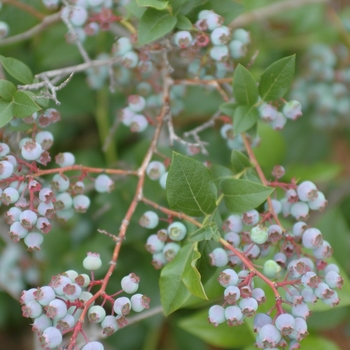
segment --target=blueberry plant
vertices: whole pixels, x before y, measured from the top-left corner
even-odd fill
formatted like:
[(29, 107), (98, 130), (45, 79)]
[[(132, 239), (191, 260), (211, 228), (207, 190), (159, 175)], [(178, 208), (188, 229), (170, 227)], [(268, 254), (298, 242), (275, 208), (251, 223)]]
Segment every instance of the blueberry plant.
[[(1, 1), (0, 45), (5, 48), (32, 39), (38, 57), (28, 57), (8, 48), (0, 53), (0, 193), (4, 222), (1, 287), (19, 301), (23, 317), (29, 319), (37, 340), (43, 349), (94, 350), (118, 348), (122, 338), (134, 348), (133, 332), (123, 338), (123, 329), (137, 327), (137, 323), (160, 314), (166, 316), (179, 315), (178, 326), (209, 344), (226, 348), (295, 349), (303, 348), (309, 336), (308, 320), (312, 311), (331, 309), (342, 303), (350, 305), (346, 273), (333, 258), (332, 244), (312, 219), (313, 214), (326, 212), (328, 201), (317, 181), (295, 175), (280, 163), (263, 164), (279, 147), (259, 152), (260, 144), (305, 117), (304, 107), (312, 109), (313, 118), (332, 112), (327, 99), (322, 99), (323, 90), (332, 91), (339, 102), (329, 121), (345, 118), (350, 109), (346, 73), (331, 85), (338, 56), (325, 46), (314, 46), (309, 53), (318, 57), (310, 61), (310, 72), (317, 72), (316, 78), (326, 82), (315, 85), (313, 79), (297, 81), (288, 97), (294, 79), (296, 56), (293, 52), (274, 59), (272, 54), (265, 67), (255, 68), (259, 53), (250, 51), (255, 38), (244, 25), (250, 21), (242, 3), (233, 1), (183, 0), (45, 0), (32, 2)], [(83, 126), (74, 136), (69, 126), (70, 109), (80, 93), (78, 111), (95, 102), (96, 126), (90, 128), (100, 136), (102, 151), (80, 152), (66, 151), (70, 145), (96, 143)], [(318, 1), (285, 1), (281, 9), (275, 4), (260, 11), (264, 15)], [(31, 16), (35, 24), (17, 33), (12, 14)], [(312, 90), (314, 100), (308, 103), (308, 89)], [(84, 119), (77, 117), (77, 130)], [(260, 14), (258, 9), (250, 12), (251, 16)], [(117, 159), (117, 148), (124, 148)], [(147, 348), (157, 349), (155, 342)]]

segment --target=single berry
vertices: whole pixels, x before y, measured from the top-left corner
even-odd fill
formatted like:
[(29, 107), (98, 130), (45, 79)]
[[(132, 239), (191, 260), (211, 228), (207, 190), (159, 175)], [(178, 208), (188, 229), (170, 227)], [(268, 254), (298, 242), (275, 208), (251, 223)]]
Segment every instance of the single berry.
[(271, 278), (276, 278), (278, 274), (281, 270), (281, 267), (276, 261), (272, 260), (266, 260), (263, 267), (263, 272), (266, 277)]
[(241, 310), (238, 306), (229, 306), (225, 309), (225, 313), (224, 314), (226, 319), (229, 326), (233, 326), (242, 324), (244, 316)]
[(190, 46), (191, 43), (193, 39), (191, 33), (187, 31), (179, 31), (174, 34), (173, 38), (175, 45), (183, 49), (189, 46)]
[(228, 261), (228, 256), (226, 251), (222, 248), (217, 248), (213, 250), (213, 251), (209, 256), (211, 260), (211, 265), (215, 266), (220, 267), (227, 265)]
[(127, 276), (123, 277), (121, 281), (121, 286), (125, 293), (131, 294), (135, 293), (138, 289), (140, 278), (134, 273), (132, 273)]
[(63, 339), (62, 336), (61, 332), (55, 327), (49, 327), (44, 330), (39, 339), (42, 346), (43, 347), (51, 349), (57, 348), (61, 343)]
[(136, 312), (140, 312), (144, 310), (149, 308), (150, 297), (149, 299), (147, 296), (137, 293), (137, 294), (132, 295), (130, 300), (131, 302), (131, 306), (132, 310)]
[(212, 305), (214, 306), (210, 307), (209, 312), (208, 321), (216, 327), (218, 326), (218, 324), (225, 322), (226, 318), (225, 317), (225, 310), (222, 306), (218, 305)]
[(130, 299), (126, 297), (120, 297), (115, 300), (113, 308), (114, 312), (118, 315), (125, 316), (129, 314), (130, 313), (131, 305)]
[(161, 176), (165, 173), (166, 169), (163, 163), (162, 163), (158, 161), (151, 161), (147, 167), (146, 172), (150, 179), (153, 180), (159, 180)]
[(185, 225), (183, 223), (179, 222), (174, 222), (168, 226), (168, 230), (167, 228), (169, 238), (173, 240), (174, 241), (180, 241), (184, 239), (186, 235), (187, 231), (187, 229)]
[(158, 214), (152, 211), (146, 211), (141, 217), (139, 221), (139, 224), (143, 227), (151, 229), (155, 228), (158, 224), (159, 223), (159, 219)]
[(90, 322), (95, 323), (101, 323), (104, 319), (106, 316), (106, 312), (104, 308), (99, 305), (95, 305), (91, 307), (90, 307), (88, 311), (88, 318)]
[(166, 260), (167, 261), (169, 262), (173, 260), (180, 250), (181, 249), (180, 245), (174, 242), (170, 242), (166, 244), (165, 243), (164, 249), (163, 247), (162, 253)]
[(99, 174), (95, 180), (95, 190), (98, 192), (102, 193), (107, 192), (111, 192), (114, 188), (114, 184), (110, 177), (104, 174), (101, 174), (100, 176)]

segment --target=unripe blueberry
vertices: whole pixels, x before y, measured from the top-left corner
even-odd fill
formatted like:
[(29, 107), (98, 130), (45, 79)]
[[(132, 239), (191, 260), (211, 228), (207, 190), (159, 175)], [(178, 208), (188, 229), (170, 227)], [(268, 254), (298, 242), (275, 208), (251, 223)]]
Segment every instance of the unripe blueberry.
[(97, 341), (92, 341), (94, 342), (90, 342), (85, 345), (82, 349), (83, 350), (104, 350), (104, 348), (103, 344)]
[(147, 127), (148, 125), (148, 121), (144, 115), (140, 114), (136, 114), (132, 119), (130, 125), (130, 130), (133, 132), (140, 132), (144, 131)]
[(17, 161), (15, 157), (11, 155), (5, 155), (7, 156), (3, 157), (3, 160), (5, 160), (11, 163), (14, 169), (17, 168)]
[(32, 324), (32, 331), (38, 334), (39, 335), (47, 328), (52, 326), (53, 324), (52, 320), (45, 315), (46, 314), (41, 314), (39, 317), (35, 318)]
[(238, 276), (236, 272), (232, 269), (226, 269), (221, 272), (218, 278), (219, 283), (224, 287), (233, 286), (237, 285), (238, 281)]
[(43, 216), (48, 218), (52, 218), (53, 217), (55, 213), (55, 209), (53, 203), (50, 202), (46, 204), (43, 202), (41, 202), (38, 207), (37, 209), (38, 213), (39, 214)]
[(0, 143), (0, 157), (5, 157), (3, 156), (9, 155), (7, 154), (11, 151), (10, 150), (9, 146), (5, 143)]
[(137, 95), (130, 95), (128, 98), (128, 106), (132, 112), (141, 112), (145, 107), (146, 103), (145, 99), (141, 96)]
[(55, 156), (55, 162), (61, 167), (71, 166), (75, 164), (75, 156), (70, 152), (62, 152), (64, 153), (59, 153), (59, 154)]
[(159, 223), (159, 219), (158, 214), (152, 211), (146, 211), (142, 216), (139, 221), (139, 224), (143, 227), (151, 229), (155, 228), (158, 224)]
[(106, 315), (106, 311), (105, 310), (102, 306), (98, 305), (96, 305), (91, 307), (90, 307), (88, 311), (88, 318), (90, 322), (95, 323), (99, 323), (103, 321)]
[(309, 181), (304, 181), (298, 186), (297, 191), (299, 198), (302, 201), (310, 201), (316, 199), (318, 195), (317, 187), (316, 186), (313, 182)]
[(150, 179), (153, 180), (159, 180), (161, 176), (165, 173), (166, 169), (163, 163), (162, 163), (158, 161), (151, 161), (147, 167), (146, 172)]
[(259, 112), (260, 116), (264, 121), (269, 122), (273, 121), (276, 117), (278, 112), (276, 108), (273, 106), (265, 103), (259, 107)]
[(235, 39), (240, 41), (244, 44), (249, 44), (251, 40), (250, 37), (250, 33), (244, 29), (240, 28), (236, 28), (238, 29), (235, 29), (232, 36), (234, 40)]
[(258, 333), (260, 340), (262, 343), (264, 347), (273, 347), (277, 345), (281, 339), (281, 334), (277, 328), (274, 325), (270, 324), (265, 324), (265, 325), (261, 327), (259, 333)]
[(61, 193), (56, 196), (56, 202), (54, 202), (54, 206), (56, 210), (68, 209), (72, 207), (73, 201), (73, 200), (69, 193), (63, 192), (65, 193)]
[(242, 312), (245, 316), (250, 317), (254, 315), (255, 314), (258, 307), (258, 302), (253, 298), (249, 297), (247, 298), (241, 299), (239, 303), (239, 307), (241, 308)]
[(82, 291), (81, 287), (78, 284), (74, 283), (69, 283), (71, 284), (67, 284), (63, 289), (64, 294), (67, 299), (71, 301), (77, 300)]
[(209, 11), (211, 12), (207, 14), (205, 19), (206, 19), (207, 24), (210, 31), (214, 30), (216, 28), (221, 26), (223, 22), (223, 17), (219, 16), (219, 15), (212, 11)]
[(339, 274), (338, 272), (330, 270), (325, 275), (325, 282), (332, 288), (336, 288), (341, 289), (343, 285), (343, 279)]
[(4, 38), (8, 35), (9, 31), (9, 27), (7, 23), (3, 21), (0, 21), (0, 39)]
[(64, 332), (68, 330), (73, 328), (75, 326), (76, 322), (75, 317), (70, 314), (66, 314), (63, 318), (59, 319), (53, 321), (54, 326), (62, 332)]
[(225, 234), (225, 240), (232, 244), (234, 247), (238, 247), (240, 245), (241, 239), (238, 233), (234, 232), (229, 232)]
[(248, 258), (251, 259), (256, 259), (260, 256), (261, 252), (261, 251), (258, 245), (251, 243), (253, 244), (247, 244), (243, 246), (243, 251)]
[(113, 190), (114, 186), (114, 184), (110, 177), (104, 174), (101, 174), (96, 177), (94, 186), (96, 191), (102, 193), (106, 192), (110, 192)]
[[(334, 293), (334, 292), (330, 287), (328, 284), (322, 282), (320, 283), (319, 283), (317, 287), (314, 291), (316, 296), (321, 299), (327, 299), (331, 298)], [(302, 317), (301, 315), (300, 317)]]
[(277, 328), (284, 336), (287, 335), (291, 334), (293, 332), (295, 325), (295, 319), (291, 314), (285, 313), (284, 314), (280, 314), (277, 318), (276, 317), (275, 324)]
[(220, 62), (225, 61), (228, 59), (229, 51), (226, 45), (217, 45), (217, 46), (213, 46), (210, 51), (210, 56), (213, 60), (218, 61)]
[(242, 220), (244, 224), (252, 226), (256, 225), (259, 221), (259, 212), (256, 210), (254, 209), (247, 212), (243, 213), (243, 217)]
[(237, 286), (231, 285), (226, 288), (224, 292), (224, 298), (227, 303), (231, 305), (236, 303), (239, 299), (241, 295), (240, 290)]
[(85, 186), (84, 182), (80, 181), (77, 181), (72, 187), (72, 192), (74, 192), (76, 194), (82, 194), (84, 191)]
[(238, 233), (242, 231), (243, 227), (243, 225), (241, 217), (238, 215), (230, 215), (224, 222), (222, 228), (225, 232), (229, 232), (232, 231)]
[(166, 258), (163, 253), (164, 252), (157, 252), (152, 255), (152, 265), (153, 265), (155, 269), (159, 270), (160, 269), (168, 262)]
[(324, 240), (321, 246), (315, 249), (313, 249), (312, 254), (318, 259), (322, 259), (320, 260), (326, 259), (331, 257), (333, 253), (333, 250), (331, 246), (328, 242)]
[(173, 240), (174, 241), (180, 241), (184, 239), (186, 235), (187, 231), (187, 229), (185, 225), (183, 223), (179, 222), (174, 222), (168, 226), (168, 230), (167, 228), (169, 238)]
[(299, 101), (293, 100), (286, 103), (283, 108), (283, 114), (289, 119), (295, 120), (296, 119), (302, 115), (301, 107), (301, 103)]
[(238, 59), (242, 57), (246, 54), (246, 48), (244, 44), (239, 40), (235, 40), (237, 39), (230, 41), (229, 46), (228, 44), (230, 55), (233, 59)]
[(24, 241), (25, 245), (28, 247), (28, 251), (40, 250), (40, 247), (43, 241), (43, 237), (41, 233), (35, 232), (30, 232), (25, 236)]
[(46, 311), (46, 316), (47, 316), (52, 319), (59, 319), (63, 317), (67, 314), (67, 306), (65, 302), (63, 300), (59, 299), (54, 299), (45, 307)]
[(340, 271), (339, 267), (335, 264), (331, 263), (332, 264), (328, 264), (324, 269), (324, 275), (328, 275), (326, 274), (330, 271), (334, 271), (338, 273), (340, 273)]
[(315, 294), (313, 289), (308, 287), (306, 287), (302, 290), (301, 295), (306, 303), (312, 303), (312, 304), (316, 303), (317, 299), (316, 295)]
[(43, 152), (41, 145), (35, 140), (31, 139), (27, 141), (26, 141), (21, 148), (21, 153), (23, 158), (27, 160), (36, 160), (41, 156), (42, 150)]
[(18, 242), (21, 239), (26, 237), (28, 233), (28, 230), (22, 226), (22, 225), (19, 221), (15, 221), (10, 227), (9, 234), (12, 239), (14, 242)]
[(229, 28), (225, 26), (220, 26), (222, 27), (215, 28), (212, 32), (210, 38), (211, 38), (211, 42), (215, 45), (222, 45), (226, 44), (229, 40), (230, 36), (230, 30)]
[(113, 307), (114, 312), (118, 315), (125, 316), (129, 314), (130, 313), (131, 305), (130, 299), (126, 297), (120, 297), (115, 300)]
[(169, 262), (173, 260), (180, 250), (181, 249), (180, 245), (174, 242), (170, 242), (166, 244), (165, 245), (162, 252), (162, 253), (166, 260)]
[(303, 302), (300, 303), (296, 305), (293, 305), (292, 310), (292, 315), (295, 317), (300, 317), (305, 319), (306, 320), (311, 313), (309, 309), (307, 304)]
[(116, 317), (109, 315), (110, 316), (106, 316), (101, 323), (101, 327), (103, 328), (103, 334), (104, 334), (108, 336), (112, 335), (113, 333), (117, 331), (119, 327), (118, 326), (116, 319)]
[(175, 33), (173, 38), (175, 45), (183, 49), (189, 46), (190, 46), (191, 43), (193, 39), (191, 33), (187, 31), (180, 31)]
[(298, 220), (307, 218), (309, 213), (309, 207), (307, 203), (303, 202), (299, 202), (292, 204), (292, 205), (290, 209), (290, 213)]
[(73, 25), (74, 26), (79, 27), (83, 25), (86, 21), (88, 17), (88, 13), (86, 9), (84, 7), (80, 6), (74, 6), (71, 11), (70, 14), (70, 20)]
[(93, 271), (99, 269), (102, 265), (102, 261), (99, 254), (98, 253), (88, 252), (87, 255), (88, 256), (84, 258), (83, 263), (83, 267), (88, 270)]
[(34, 291), (35, 299), (35, 300), (39, 302), (42, 306), (44, 306), (48, 305), (51, 301), (55, 299), (56, 295), (54, 290), (52, 287), (48, 286), (45, 286), (38, 288), (35, 293)]
[(3, 160), (4, 161), (0, 161), (0, 180), (6, 179), (7, 178), (11, 176), (13, 172), (13, 166), (9, 161)]
[(254, 288), (252, 291), (251, 296), (255, 299), (256, 299), (259, 305), (265, 302), (266, 300), (265, 293), (263, 289), (259, 288)]
[(118, 117), (125, 126), (130, 126), (132, 122), (133, 117), (137, 114), (128, 107), (126, 107), (118, 112)]
[(160, 186), (164, 189), (166, 189), (166, 184), (168, 173), (169, 172), (165, 172), (160, 178), (159, 180)]
[(268, 232), (267, 228), (259, 225), (254, 227), (253, 227), (251, 231), (250, 232), (250, 237), (253, 243), (260, 244), (264, 244), (268, 239)]
[(3, 204), (8, 205), (12, 203), (16, 203), (19, 198), (19, 192), (14, 188), (8, 187), (4, 189), (1, 195), (1, 199)]
[(128, 52), (132, 50), (132, 44), (129, 38), (125, 37), (122, 37), (120, 38), (113, 44), (112, 53), (118, 56), (122, 56), (126, 54)]
[(322, 300), (325, 304), (330, 306), (333, 307), (334, 307), (339, 304), (340, 300), (339, 296), (338, 298), (338, 294), (335, 290), (334, 292), (331, 296), (331, 297), (326, 299), (322, 299)]
[(269, 278), (276, 278), (278, 274), (281, 270), (281, 266), (278, 264), (273, 260), (266, 260), (264, 264), (263, 271), (264, 275)]
[(227, 265), (228, 261), (228, 256), (226, 251), (222, 248), (217, 248), (213, 250), (213, 251), (209, 256), (211, 259), (211, 265), (215, 266), (220, 267)]
[(90, 279), (89, 275), (85, 274), (80, 274), (74, 279), (75, 283), (77, 283), (80, 287), (85, 288), (89, 285), (90, 281)]
[(307, 325), (306, 321), (302, 318), (298, 317), (295, 318), (295, 323), (294, 330), (289, 336), (289, 338), (294, 339), (298, 341), (300, 341), (305, 338), (308, 333), (307, 330)]
[(86, 196), (81, 194), (76, 196), (73, 199), (73, 206), (75, 211), (81, 213), (85, 213), (89, 207), (90, 205), (90, 198)]
[(315, 200), (308, 201), (307, 205), (308, 204), (311, 210), (319, 210), (321, 211), (327, 206), (328, 202), (325, 197), (323, 193), (321, 191), (317, 191), (317, 198), (313, 199)]
[(157, 252), (159, 252), (163, 250), (165, 244), (164, 241), (160, 240), (157, 235), (158, 234), (152, 234), (152, 235), (148, 237), (146, 244), (146, 249), (149, 253), (153, 254)]
[(123, 277), (123, 278), (121, 281), (121, 286), (125, 293), (132, 294), (134, 293), (138, 290), (140, 278), (134, 273), (132, 273), (127, 276)]
[(43, 187), (39, 192), (39, 197), (40, 201), (41, 201), (47, 204), (55, 200), (55, 196), (51, 188), (45, 187)]
[(307, 271), (301, 278), (301, 283), (306, 287), (316, 288), (320, 280), (316, 273), (312, 271)]
[(230, 306), (225, 309), (225, 319), (226, 319), (229, 326), (233, 326), (242, 324), (243, 322), (244, 315), (242, 313), (241, 309), (237, 306)]
[(273, 243), (277, 242), (278, 241), (282, 238), (282, 230), (281, 226), (274, 224), (269, 226), (267, 231), (268, 235), (268, 239)]
[(57, 295), (64, 295), (63, 289), (67, 284), (71, 283), (71, 281), (68, 277), (61, 275), (56, 275), (58, 276), (53, 276), (49, 284), (54, 290)]
[[(221, 127), (220, 132), (221, 136), (225, 139), (229, 140), (233, 140), (234, 136), (234, 131), (232, 124), (225, 124)], [(240, 217), (239, 218), (240, 220)]]
[(62, 336), (61, 332), (55, 327), (49, 327), (44, 330), (39, 339), (42, 346), (46, 348), (53, 349), (58, 347), (61, 343), (63, 339)]
[(129, 68), (135, 68), (137, 65), (139, 61), (139, 59), (137, 53), (134, 51), (128, 51), (122, 56), (122, 60), (121, 63), (124, 67)]
[(62, 192), (66, 191), (69, 187), (70, 183), (69, 178), (63, 174), (55, 174), (51, 182), (51, 187), (56, 191)]
[(284, 268), (286, 265), (287, 258), (285, 254), (281, 252), (274, 254), (274, 259), (273, 259), (277, 264), (281, 266), (281, 268)]
[(31, 301), (26, 302), (26, 304), (22, 306), (22, 316), (28, 318), (34, 318), (32, 319), (39, 317), (42, 313), (42, 307), (40, 303), (35, 300), (31, 300)]
[(5, 214), (5, 219), (7, 223), (11, 225), (12, 224), (16, 221), (19, 221), (19, 217), (22, 212), (19, 208), (15, 207), (11, 207)]
[(35, 137), (35, 140), (40, 144), (43, 150), (47, 150), (52, 146), (54, 139), (52, 133), (51, 133), (48, 131), (39, 131)]
[[(86, 302), (90, 300), (93, 296), (90, 292), (85, 291), (81, 292), (81, 293), (79, 297), (79, 300), (84, 301), (82, 302)], [(94, 305), (94, 301), (93, 303), (90, 305)], [(73, 310), (72, 312), (74, 312)]]
[(315, 249), (321, 247), (323, 242), (323, 237), (321, 232), (316, 228), (310, 228), (305, 231), (302, 238), (302, 242), (304, 247), (310, 249)]
[(30, 229), (34, 226), (37, 220), (37, 216), (35, 212), (31, 210), (25, 210), (20, 214), (19, 219), (23, 227), (29, 230)]
[(225, 310), (222, 306), (218, 305), (212, 305), (214, 306), (210, 307), (209, 312), (208, 321), (216, 327), (218, 326), (218, 324), (225, 322), (226, 318), (225, 317)]
[(140, 312), (144, 310), (149, 308), (149, 304), (150, 300), (147, 296), (137, 293), (132, 296), (130, 300), (131, 302), (131, 306), (132, 310), (136, 312)]

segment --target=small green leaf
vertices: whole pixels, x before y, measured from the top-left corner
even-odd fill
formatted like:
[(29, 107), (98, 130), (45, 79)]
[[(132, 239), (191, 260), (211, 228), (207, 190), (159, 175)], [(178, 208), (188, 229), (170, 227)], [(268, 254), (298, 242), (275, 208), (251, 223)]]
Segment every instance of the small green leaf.
[(175, 26), (177, 22), (177, 17), (170, 15), (168, 11), (159, 11), (153, 8), (147, 8), (140, 20), (138, 28), (138, 40), (139, 44), (143, 45), (158, 39), (170, 32)]
[(127, 4), (125, 5), (124, 6), (130, 14), (134, 16), (139, 19), (141, 18), (144, 13), (146, 9), (146, 8), (143, 7), (139, 7), (136, 0), (129, 0)]
[(239, 151), (235, 150), (233, 150), (231, 154), (231, 161), (232, 167), (235, 173), (240, 173), (247, 169), (252, 167), (252, 165), (250, 162), (249, 158)]
[(198, 271), (195, 266), (195, 261), (200, 257), (200, 253), (195, 248), (196, 243), (190, 244), (183, 246), (176, 257), (162, 269), (159, 283), (160, 287), (161, 302), (166, 316), (167, 316), (181, 307), (186, 300), (191, 296), (191, 292), (200, 297), (207, 299), (202, 285), (200, 281), (200, 276)]
[(237, 104), (233, 102), (228, 102), (220, 105), (220, 110), (225, 114), (228, 116), (233, 117), (235, 109), (237, 106)]
[(16, 91), (14, 95), (14, 101), (13, 112), (16, 117), (21, 118), (27, 117), (31, 115), (35, 112), (41, 109), (25, 92), (21, 91)]
[(257, 101), (259, 96), (257, 84), (254, 78), (250, 72), (246, 68), (239, 64), (235, 70), (233, 77), (233, 94), (237, 103), (241, 105), (252, 106)]
[(199, 242), (205, 240), (209, 240), (213, 239), (217, 241), (218, 241), (221, 237), (216, 224), (212, 222), (207, 225), (190, 234), (188, 238), (189, 242)]
[(170, 0), (174, 13), (178, 13), (180, 12), (185, 15), (189, 13), (196, 7), (200, 6), (208, 1), (209, 0)]
[(13, 93), (14, 94), (16, 90), (16, 86), (9, 81), (1, 79), (0, 80), (0, 98), (1, 98), (6, 101), (12, 101), (13, 97)]
[(13, 106), (14, 102), (12, 100), (11, 102), (5, 101), (0, 101), (0, 127), (2, 127), (6, 124), (14, 117), (13, 110)]
[(267, 187), (257, 183), (248, 180), (236, 179), (230, 179), (222, 182), (222, 188), (226, 205), (229, 210), (233, 212), (242, 213), (251, 210), (255, 208), (264, 202), (267, 198), (274, 190), (274, 188)]
[(198, 161), (175, 152), (173, 152), (172, 162), (168, 173), (166, 190), (167, 198), (170, 208), (180, 211), (188, 215), (197, 216), (204, 216), (211, 213), (215, 210), (216, 206), (217, 191), (215, 185), (208, 168)]
[(151, 7), (160, 10), (164, 10), (168, 5), (168, 1), (156, 0), (137, 0), (138, 5), (141, 7)]
[(236, 135), (242, 132), (246, 131), (254, 126), (257, 122), (259, 118), (259, 114), (258, 110), (254, 107), (244, 106), (238, 106), (235, 111), (233, 119), (234, 132), (235, 134)]
[(16, 59), (9, 57), (5, 57), (0, 55), (0, 61), (2, 64), (5, 70), (13, 77), (19, 81), (24, 84), (31, 84), (33, 81), (33, 75), (29, 67), (22, 62)]
[(262, 99), (267, 102), (269, 101), (276, 100), (284, 96), (288, 91), (292, 82), (294, 76), (295, 64), (295, 55), (292, 55), (279, 60), (270, 65), (262, 74), (259, 86), (259, 92)]
[(254, 342), (255, 338), (245, 323), (244, 323), (238, 327), (231, 327), (225, 323), (219, 325), (219, 327), (215, 327), (208, 322), (208, 309), (181, 318), (178, 324), (180, 328), (199, 338), (209, 344), (217, 347), (231, 349), (240, 349), (245, 346)]
[(191, 22), (186, 16), (182, 15), (178, 15), (177, 17), (177, 21), (176, 28), (180, 29), (181, 30), (190, 30), (194, 27), (193, 26)]
[(223, 166), (217, 164), (213, 164), (210, 168), (210, 171), (212, 175), (212, 177), (218, 189), (221, 189), (221, 182), (226, 179), (232, 178), (233, 176), (233, 174), (231, 170)]

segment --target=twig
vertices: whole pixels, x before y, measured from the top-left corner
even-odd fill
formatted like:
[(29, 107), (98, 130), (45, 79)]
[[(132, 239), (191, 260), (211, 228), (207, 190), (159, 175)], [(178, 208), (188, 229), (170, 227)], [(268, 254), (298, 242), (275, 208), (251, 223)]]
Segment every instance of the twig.
[(3, 39), (0, 40), (0, 46), (3, 46), (19, 42), (30, 38), (43, 31), (49, 26), (60, 21), (61, 19), (61, 15), (60, 13), (56, 13), (54, 14), (46, 17), (42, 19), (42, 22), (26, 31), (22, 33)]
[(276, 2), (268, 6), (252, 10), (237, 17), (228, 25), (231, 29), (245, 26), (251, 23), (264, 20), (272, 17), (283, 12), (306, 5), (310, 4), (314, 4), (327, 3), (329, 0), (288, 0)]

